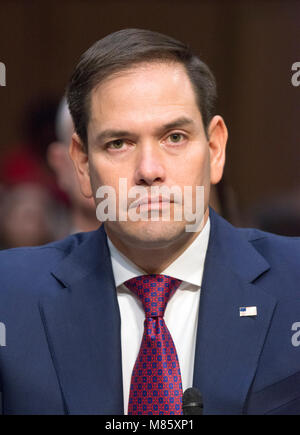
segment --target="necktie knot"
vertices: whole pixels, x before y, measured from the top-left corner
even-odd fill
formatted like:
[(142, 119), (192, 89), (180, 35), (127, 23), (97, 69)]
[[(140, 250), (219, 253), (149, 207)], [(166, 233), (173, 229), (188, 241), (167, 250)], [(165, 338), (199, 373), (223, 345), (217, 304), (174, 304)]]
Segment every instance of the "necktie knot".
[(169, 299), (179, 286), (182, 281), (166, 275), (154, 274), (149, 275), (145, 275), (133, 278), (124, 283), (126, 287), (136, 294), (142, 302), (146, 317), (163, 317)]

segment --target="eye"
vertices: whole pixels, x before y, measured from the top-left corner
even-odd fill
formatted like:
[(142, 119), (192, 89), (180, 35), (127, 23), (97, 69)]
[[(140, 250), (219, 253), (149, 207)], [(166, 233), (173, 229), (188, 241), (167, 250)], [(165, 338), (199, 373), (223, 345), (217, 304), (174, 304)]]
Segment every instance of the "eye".
[(180, 143), (185, 139), (185, 136), (181, 133), (173, 133), (169, 135), (167, 139), (167, 142), (175, 144)]
[(117, 140), (112, 141), (108, 143), (107, 143), (106, 147), (110, 149), (121, 149), (123, 146), (125, 142), (121, 139), (117, 139)]

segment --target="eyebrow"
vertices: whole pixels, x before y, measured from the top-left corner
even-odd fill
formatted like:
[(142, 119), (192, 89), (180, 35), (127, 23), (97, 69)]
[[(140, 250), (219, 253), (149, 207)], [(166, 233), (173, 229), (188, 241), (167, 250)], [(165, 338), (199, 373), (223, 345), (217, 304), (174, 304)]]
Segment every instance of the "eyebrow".
[(169, 130), (185, 126), (193, 125), (195, 124), (193, 120), (191, 118), (185, 117), (181, 117), (171, 122), (166, 124), (162, 127), (162, 130)]
[[(96, 142), (101, 143), (109, 139), (116, 137), (122, 137), (137, 136), (131, 132), (124, 130), (111, 129), (107, 129), (97, 134), (96, 138)], [(185, 117), (180, 117), (158, 128), (157, 131), (160, 133), (164, 131), (171, 130), (175, 128), (178, 128), (186, 126), (194, 125), (195, 123), (191, 118)]]
[(122, 130), (108, 129), (101, 132), (96, 136), (96, 142), (102, 143), (103, 142), (114, 137), (120, 137), (129, 136), (132, 134), (128, 131)]

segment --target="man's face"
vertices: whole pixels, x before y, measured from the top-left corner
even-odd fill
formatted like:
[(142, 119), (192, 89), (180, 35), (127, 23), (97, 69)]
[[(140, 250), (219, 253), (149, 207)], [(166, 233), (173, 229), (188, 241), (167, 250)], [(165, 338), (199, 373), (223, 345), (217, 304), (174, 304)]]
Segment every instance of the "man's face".
[[(185, 70), (180, 64), (152, 62), (138, 65), (106, 80), (93, 90), (91, 95), (90, 118), (88, 126), (88, 152), (86, 156), (80, 151), (76, 135), (73, 144), (73, 154), (80, 178), (82, 190), (87, 196), (92, 194), (96, 198), (96, 191), (101, 186), (111, 186), (116, 192), (117, 206), (119, 202), (119, 178), (127, 178), (127, 189), (137, 186), (143, 186), (150, 197), (152, 186), (171, 188), (178, 185), (184, 193), (184, 186), (191, 186), (195, 200), (196, 186), (204, 186), (205, 199), (204, 208), (207, 219), (210, 183), (219, 181), (223, 171), (226, 137), (226, 128), (221, 117), (214, 117), (210, 126), (211, 142), (206, 137), (201, 115), (197, 105), (195, 93)], [(142, 216), (148, 215), (149, 219), (134, 221), (107, 221), (104, 226), (110, 238), (121, 240), (123, 244), (147, 247), (166, 247), (171, 243), (187, 237), (186, 229), (187, 221), (183, 218), (181, 222), (174, 219), (174, 210), (181, 206), (175, 202), (168, 205), (162, 202), (140, 205), (136, 211)], [(162, 217), (166, 205), (170, 208), (170, 221), (164, 221)], [(159, 220), (154, 221), (149, 218), (152, 209), (159, 210)], [(128, 199), (128, 209), (133, 203), (134, 199)]]

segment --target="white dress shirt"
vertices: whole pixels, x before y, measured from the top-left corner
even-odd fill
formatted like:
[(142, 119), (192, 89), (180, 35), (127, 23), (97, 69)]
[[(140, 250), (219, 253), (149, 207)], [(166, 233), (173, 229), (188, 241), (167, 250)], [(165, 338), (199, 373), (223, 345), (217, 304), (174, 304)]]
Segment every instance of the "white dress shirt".
[[(192, 387), (197, 326), (201, 284), (210, 231), (209, 217), (204, 227), (192, 243), (180, 256), (161, 273), (182, 280), (182, 282), (167, 304), (164, 319), (172, 337), (177, 351), (181, 373), (183, 392), (187, 388)], [(108, 237), (108, 244), (110, 251), (113, 271), (117, 293), (121, 319), (121, 337), (124, 413), (127, 414), (131, 377), (133, 368), (139, 351), (144, 329), (145, 314), (141, 301), (124, 284), (128, 279), (147, 274), (116, 249)]]

